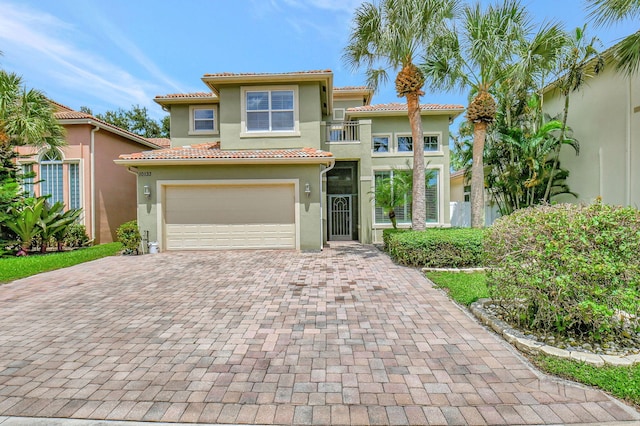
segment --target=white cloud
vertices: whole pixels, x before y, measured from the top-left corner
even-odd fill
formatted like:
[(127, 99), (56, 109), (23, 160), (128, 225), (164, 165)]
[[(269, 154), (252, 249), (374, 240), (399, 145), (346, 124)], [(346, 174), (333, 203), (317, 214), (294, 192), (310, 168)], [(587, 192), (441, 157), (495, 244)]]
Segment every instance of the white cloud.
[[(103, 100), (107, 103), (127, 108), (134, 103), (146, 106), (152, 111), (157, 108), (152, 101), (154, 95), (164, 91), (161, 86), (178, 87), (167, 77), (131, 43), (123, 38), (114, 38), (114, 43), (129, 55), (136, 57), (138, 61), (163, 86), (150, 82), (147, 75), (140, 78), (131, 74), (117, 64), (112, 63), (98, 52), (81, 48), (76, 40), (83, 40), (86, 35), (73, 26), (51, 15), (25, 7), (9, 3), (2, 3), (2, 14), (0, 14), (0, 43), (6, 55), (11, 50), (13, 56), (19, 59), (20, 67), (42, 74), (54, 85), (58, 85), (71, 92), (88, 95)], [(38, 87), (48, 92), (48, 87)], [(24, 71), (18, 70), (19, 75)]]

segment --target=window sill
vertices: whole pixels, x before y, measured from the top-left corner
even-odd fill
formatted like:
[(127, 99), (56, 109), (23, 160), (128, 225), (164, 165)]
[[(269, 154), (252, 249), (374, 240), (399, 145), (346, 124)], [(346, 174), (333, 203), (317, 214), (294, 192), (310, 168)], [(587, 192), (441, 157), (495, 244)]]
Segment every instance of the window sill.
[[(372, 156), (377, 157), (406, 157), (413, 156), (413, 151), (403, 151), (401, 152), (388, 152), (384, 153), (378, 152), (372, 152)], [(424, 154), (425, 157), (434, 156), (444, 156), (444, 151), (425, 151)]]
[(198, 131), (190, 130), (188, 133), (188, 135), (193, 136), (204, 135), (208, 136), (213, 135), (219, 135), (219, 131)]
[(276, 131), (270, 131), (272, 132), (266, 131), (268, 132), (241, 132), (240, 135), (241, 138), (261, 138), (265, 137), (269, 138), (292, 137), (300, 137), (301, 133), (298, 131), (284, 131), (280, 132)]

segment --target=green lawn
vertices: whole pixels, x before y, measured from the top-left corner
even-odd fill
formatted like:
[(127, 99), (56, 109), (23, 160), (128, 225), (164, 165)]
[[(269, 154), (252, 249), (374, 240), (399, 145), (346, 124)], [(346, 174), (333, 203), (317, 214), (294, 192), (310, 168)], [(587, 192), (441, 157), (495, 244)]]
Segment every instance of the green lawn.
[(539, 368), (551, 374), (592, 386), (600, 388), (618, 398), (626, 400), (636, 405), (640, 405), (640, 363), (630, 367), (612, 366), (608, 366), (598, 367), (575, 361), (546, 356), (535, 356), (532, 360)]
[[(610, 366), (598, 367), (575, 361), (546, 356), (535, 356), (530, 358), (540, 369), (550, 374), (599, 388), (618, 398), (626, 400), (640, 407), (640, 363), (630, 367), (616, 367)], [(425, 275), (439, 287), (446, 289), (452, 299), (461, 304), (467, 306), (479, 299), (489, 297), (486, 284), (486, 276), (483, 272), (473, 273), (429, 272)]]
[(446, 289), (452, 299), (461, 304), (467, 306), (481, 298), (485, 298), (489, 297), (486, 282), (486, 277), (484, 272), (466, 273), (442, 272), (429, 272), (425, 275), (439, 287)]
[(16, 257), (0, 258), (0, 283), (4, 283), (44, 272), (67, 267), (108, 256), (112, 256), (118, 253), (122, 249), (122, 245), (116, 242), (65, 252), (42, 255), (31, 255), (23, 257)]

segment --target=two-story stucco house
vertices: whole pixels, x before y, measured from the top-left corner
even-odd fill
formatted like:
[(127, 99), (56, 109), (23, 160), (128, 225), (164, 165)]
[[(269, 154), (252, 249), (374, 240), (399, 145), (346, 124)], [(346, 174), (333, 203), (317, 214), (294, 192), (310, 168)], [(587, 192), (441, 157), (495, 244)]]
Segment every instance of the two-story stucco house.
[[(382, 230), (391, 226), (382, 209), (376, 208), (372, 195), (376, 179), (392, 176), (396, 170), (410, 167), (413, 155), (411, 133), (405, 104), (371, 105), (372, 92), (364, 87), (333, 88), (333, 73), (328, 70), (266, 74), (207, 73), (201, 78), (211, 92), (158, 96), (155, 100), (171, 115), (171, 148), (121, 155), (117, 162), (138, 174), (138, 219), (141, 232), (160, 245), (161, 250), (258, 248), (319, 250), (327, 240), (358, 240), (364, 243), (380, 241)], [(428, 226), (449, 226), (449, 167), (448, 124), (464, 110), (460, 105), (422, 105), (426, 165), (435, 172), (427, 188)], [(398, 223), (410, 227), (410, 205), (397, 209)]]
[(51, 101), (55, 108), (55, 117), (65, 130), (67, 145), (60, 148), (36, 150), (33, 146), (17, 147), (19, 157), (18, 162), (24, 173), (35, 172), (36, 176), (25, 183), (25, 189), (32, 194), (40, 196), (49, 196), (50, 203), (63, 202), (67, 208), (83, 208), (83, 213), (79, 221), (85, 225), (89, 236), (96, 244), (116, 241), (116, 229), (125, 222), (136, 219), (137, 207), (135, 188), (136, 177), (123, 168), (112, 163), (122, 153), (132, 153), (145, 149), (156, 149), (162, 147), (163, 141), (145, 138), (98, 119), (91, 115)]

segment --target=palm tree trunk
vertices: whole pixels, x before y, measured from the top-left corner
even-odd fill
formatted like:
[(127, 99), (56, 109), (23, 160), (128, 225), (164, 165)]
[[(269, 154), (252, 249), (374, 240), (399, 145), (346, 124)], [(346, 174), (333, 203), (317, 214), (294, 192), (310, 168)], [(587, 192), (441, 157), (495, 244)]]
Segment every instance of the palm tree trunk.
[(474, 123), (474, 127), (473, 148), (472, 152), (473, 156), (472, 169), (470, 198), (471, 202), (471, 224), (472, 228), (483, 228), (485, 225), (485, 219), (484, 180), (484, 170), (483, 155), (486, 136), (487, 126), (486, 122), (479, 121)]
[(413, 92), (406, 94), (409, 120), (412, 131), (413, 149), (413, 176), (412, 199), (412, 229), (417, 231), (424, 230), (426, 226), (425, 184), (424, 142), (419, 100), (419, 93)]
[(555, 152), (554, 159), (544, 195), (542, 202), (549, 202), (550, 194), (552, 186), (554, 173), (558, 165), (560, 152), (564, 140), (566, 135), (566, 129), (568, 117), (569, 103), (569, 96), (570, 95), (566, 94), (563, 114), (562, 127), (560, 138), (556, 147)]

